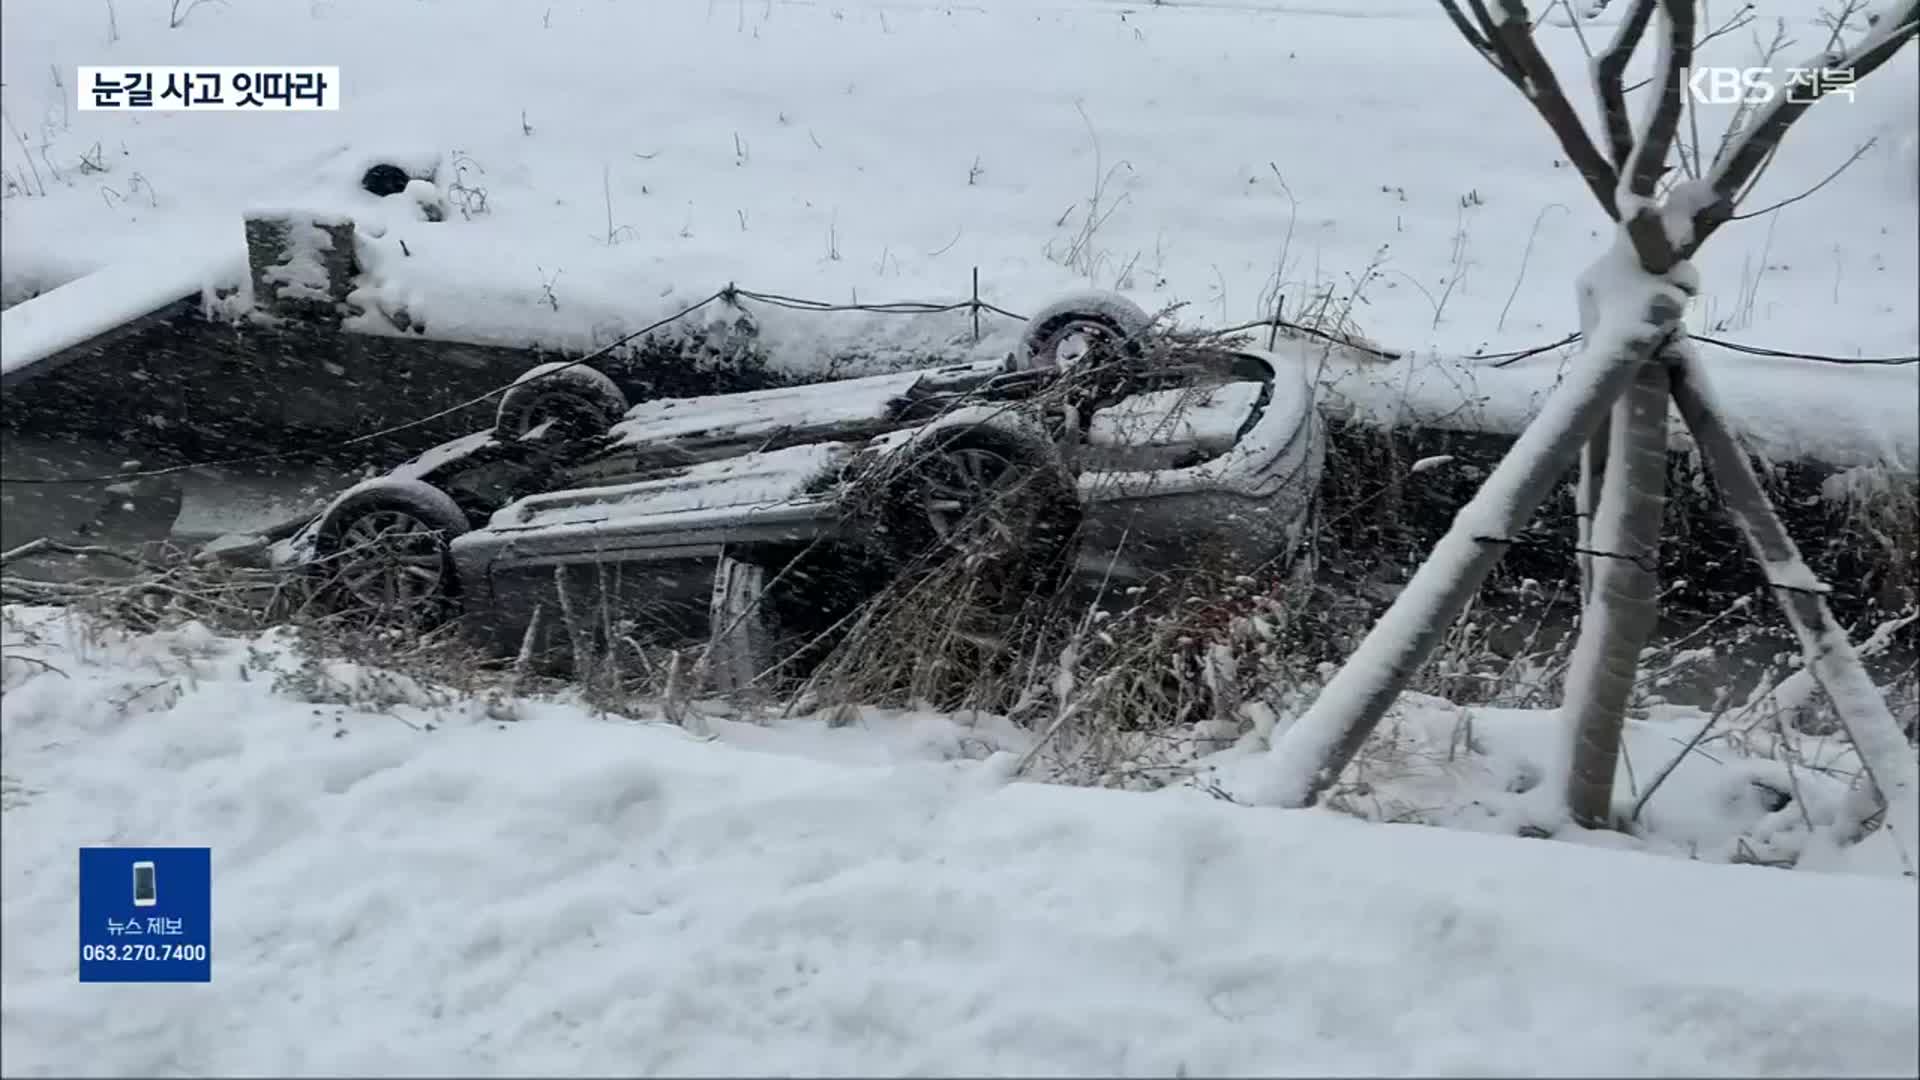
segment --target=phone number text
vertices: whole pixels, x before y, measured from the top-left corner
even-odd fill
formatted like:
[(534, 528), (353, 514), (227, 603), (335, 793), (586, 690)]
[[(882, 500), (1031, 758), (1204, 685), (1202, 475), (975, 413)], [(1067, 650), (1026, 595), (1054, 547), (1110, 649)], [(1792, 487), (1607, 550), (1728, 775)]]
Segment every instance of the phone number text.
[(82, 961), (106, 961), (160, 962), (165, 961), (205, 961), (207, 957), (207, 946), (203, 944), (160, 944), (133, 943), (129, 944), (83, 944), (82, 949)]

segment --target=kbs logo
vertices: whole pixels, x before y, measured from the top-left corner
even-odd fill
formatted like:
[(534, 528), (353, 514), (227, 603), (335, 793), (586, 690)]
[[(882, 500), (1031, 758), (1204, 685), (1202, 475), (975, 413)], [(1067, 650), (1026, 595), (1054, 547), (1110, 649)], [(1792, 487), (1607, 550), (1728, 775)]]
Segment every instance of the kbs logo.
[(1823, 96), (1843, 97), (1850, 102), (1854, 99), (1854, 72), (1850, 69), (1786, 68), (1784, 82), (1775, 79), (1775, 68), (1696, 67), (1688, 70), (1687, 87), (1695, 104), (1764, 106), (1781, 97), (1790, 102), (1811, 102)]

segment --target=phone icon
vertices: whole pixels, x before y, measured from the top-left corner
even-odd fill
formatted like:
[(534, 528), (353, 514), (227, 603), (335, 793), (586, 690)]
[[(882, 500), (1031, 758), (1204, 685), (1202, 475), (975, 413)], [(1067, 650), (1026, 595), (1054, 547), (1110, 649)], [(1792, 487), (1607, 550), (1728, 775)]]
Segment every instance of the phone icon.
[(157, 894), (154, 861), (143, 860), (132, 863), (133, 881), (133, 904), (137, 907), (149, 907), (157, 905)]

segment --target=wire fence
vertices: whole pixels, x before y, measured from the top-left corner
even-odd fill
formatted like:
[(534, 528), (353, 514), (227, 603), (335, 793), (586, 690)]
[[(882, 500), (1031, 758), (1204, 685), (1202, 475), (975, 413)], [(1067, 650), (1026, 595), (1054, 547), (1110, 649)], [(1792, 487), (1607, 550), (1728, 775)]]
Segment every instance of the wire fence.
[[(1029, 317), (979, 299), (979, 273), (975, 270), (971, 298), (950, 302), (916, 301), (834, 303), (742, 288), (731, 284), (572, 360), (557, 364), (535, 378), (545, 378), (566, 369), (590, 363), (717, 303), (739, 308), (744, 300), (795, 311), (819, 313), (853, 312), (920, 316), (966, 311), (974, 319), (974, 338), (979, 341), (979, 315), (989, 313), (1024, 323)], [(499, 398), (526, 379), (518, 379), (427, 415), (318, 446), (268, 451), (161, 467), (75, 477), (35, 478), (0, 475), (0, 483), (41, 486), (115, 483), (177, 474), (200, 469), (318, 458), (414, 429)], [(1275, 316), (1221, 328), (1210, 333), (1223, 336), (1262, 330), (1300, 334), (1389, 361), (1407, 360), (1411, 355)], [(1838, 365), (1893, 366), (1920, 364), (1920, 355), (1850, 358), (1752, 346), (1694, 333), (1692, 339), (1744, 354)], [(1460, 358), (1484, 366), (1501, 368), (1578, 343), (1582, 334), (1575, 332), (1549, 343), (1521, 350), (1472, 354)]]

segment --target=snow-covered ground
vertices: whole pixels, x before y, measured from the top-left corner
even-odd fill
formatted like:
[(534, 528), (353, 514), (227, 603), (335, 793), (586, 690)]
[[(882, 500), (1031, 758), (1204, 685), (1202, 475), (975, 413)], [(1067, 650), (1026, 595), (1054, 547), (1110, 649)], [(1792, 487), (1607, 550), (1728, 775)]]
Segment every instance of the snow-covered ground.
[[(6, 293), (47, 286), (121, 259), (169, 260), (184, 226), (216, 250), (238, 250), (243, 207), (292, 205), (367, 211), (353, 187), (363, 163), (383, 154), (440, 165), (441, 185), (485, 190), (486, 213), (465, 219), (477, 195), (454, 193), (449, 223), (395, 222), (365, 252), (373, 280), (362, 299), (406, 309), (438, 335), (523, 340), (533, 327), (577, 342), (653, 319), (726, 284), (831, 301), (961, 298), (977, 265), (985, 297), (1021, 312), (1089, 282), (1218, 326), (1265, 316), (1282, 295), (1291, 314), (1360, 293), (1354, 317), (1374, 338), (1401, 348), (1523, 348), (1573, 329), (1572, 276), (1599, 255), (1604, 219), (1529, 106), (1450, 31), (1431, 0), (1132, 5), (1101, 0), (844, 0), (650, 0), (646, 3), (300, 0), (198, 5), (175, 30), (158, 3), (108, 6), (10, 0), (3, 15), (6, 112), (32, 154), (8, 137), (0, 167), (49, 193), (5, 199)], [(1845, 355), (1911, 354), (1920, 335), (1915, 308), (1915, 68), (1896, 62), (1797, 128), (1751, 204), (1756, 207), (1810, 188), (1867, 139), (1878, 140), (1856, 165), (1813, 197), (1718, 236), (1704, 256), (1696, 323), (1763, 346)], [(345, 104), (337, 114), (81, 114), (72, 106), (74, 64), (216, 62), (340, 63)], [(1813, 0), (1770, 0), (1759, 13), (1788, 16), (1803, 53), (1817, 45)], [(1550, 57), (1574, 70), (1584, 62), (1572, 32), (1543, 31)], [(1708, 62), (1749, 60), (1748, 33), (1713, 41)], [(1702, 109), (1708, 140), (1724, 113)]]
[[(1368, 416), (1512, 429), (1539, 406), (1564, 351), (1491, 372), (1438, 358), (1546, 345), (1574, 329), (1573, 277), (1601, 252), (1606, 223), (1540, 121), (1450, 30), (1431, 0), (1130, 5), (1101, 0), (998, 0), (960, 5), (912, 0), (675, 0), (584, 4), (271, 0), (198, 6), (174, 29), (159, 4), (121, 10), (53, 0), (11, 0), (3, 15), (4, 107), (19, 136), (0, 140), (2, 293), (9, 301), (104, 268), (134, 282), (97, 311), (147, 303), (160, 282), (184, 291), (243, 278), (242, 211), (263, 206), (350, 213), (358, 222), (360, 329), (394, 334), (393, 318), (442, 338), (588, 349), (684, 309), (726, 285), (826, 302), (965, 299), (976, 267), (984, 299), (1022, 314), (1069, 290), (1116, 289), (1191, 324), (1230, 325), (1271, 316), (1344, 321), (1419, 362), (1328, 371), (1326, 402)], [(1845, 357), (1911, 356), (1919, 346), (1915, 68), (1896, 62), (1798, 127), (1748, 205), (1769, 205), (1812, 187), (1865, 143), (1864, 156), (1810, 198), (1724, 231), (1705, 250), (1694, 327), (1748, 345)], [(1769, 456), (1915, 468), (1920, 449), (1920, 366), (1845, 369), (1702, 348), (1741, 431)], [(294, 115), (79, 113), (72, 98), (78, 63), (340, 63), (342, 110)], [(802, 312), (748, 300), (774, 364), (815, 374), (857, 352), (871, 368), (928, 354), (1003, 356), (1019, 323), (988, 314), (976, 344), (965, 312), (933, 316)], [(356, 187), (364, 167), (380, 159), (433, 175), (448, 221), (426, 222), (412, 193), (379, 200)], [(6, 366), (81, 333), (58, 305), (7, 313)], [(1813, 0), (1758, 4), (1812, 48)], [(1755, 46), (1744, 32), (1714, 39), (1702, 62), (1750, 63)], [(1572, 71), (1585, 63), (1572, 30), (1543, 30), (1548, 55)], [(1703, 105), (1697, 118), (1709, 145), (1727, 111)]]
[[(718, 724), (714, 741), (666, 725), (597, 718), (562, 702), (521, 702), (512, 721), (485, 703), (331, 664), (321, 679), (275, 638), (236, 642), (196, 628), (129, 638), (45, 610), (11, 609), (6, 627), (0, 1049), (7, 1075), (1328, 1075), (1911, 1075), (1920, 1064), (1920, 949), (1910, 880), (1734, 867), (1570, 844), (1356, 821), (1329, 811), (1250, 811), (1184, 786), (1142, 795), (1007, 780), (1027, 736), (1002, 723), (874, 712), (853, 726)], [(214, 849), (213, 983), (168, 988), (77, 983), (74, 972), (75, 846), (188, 839)]]
[[(20, 137), (0, 141), (9, 197), (0, 204), (0, 294), (13, 299), (110, 267), (109, 279), (76, 297), (100, 312), (151, 303), (150, 292), (243, 282), (243, 210), (293, 207), (357, 219), (359, 329), (396, 334), (393, 319), (448, 339), (589, 349), (680, 311), (727, 285), (830, 303), (964, 300), (977, 267), (983, 298), (1019, 314), (1085, 287), (1120, 290), (1189, 324), (1232, 325), (1272, 315), (1348, 323), (1415, 362), (1339, 364), (1323, 373), (1324, 405), (1363, 416), (1514, 431), (1556, 380), (1564, 350), (1491, 371), (1445, 358), (1550, 344), (1575, 327), (1572, 279), (1600, 253), (1606, 223), (1539, 119), (1447, 26), (1431, 0), (1365, 0), (1324, 8), (1273, 0), (1219, 5), (1007, 0), (961, 5), (911, 1), (663, 0), (626, 4), (297, 2), (198, 5), (176, 29), (157, 5), (122, 12), (53, 0), (14, 0), (4, 11), (5, 108)], [(1705, 285), (1691, 315), (1695, 328), (1748, 345), (1850, 358), (1920, 352), (1916, 71), (1896, 62), (1798, 127), (1748, 205), (1767, 206), (1814, 186), (1863, 144), (1861, 159), (1811, 197), (1719, 234), (1698, 262)], [(1701, 347), (1740, 431), (1771, 457), (1914, 469), (1920, 461), (1920, 365), (1847, 369)], [(294, 115), (79, 113), (72, 102), (74, 64), (206, 62), (339, 62), (342, 110)], [(1019, 323), (989, 314), (975, 343), (967, 316), (798, 311), (748, 299), (773, 364), (812, 375), (949, 355), (1003, 356)], [(5, 367), (83, 333), (61, 303), (7, 312)], [(446, 222), (424, 221), (415, 193), (375, 199), (356, 184), (375, 160), (433, 175)], [(1756, 9), (1802, 39), (1819, 35), (1813, 0), (1771, 0)], [(1585, 62), (1572, 30), (1545, 29), (1548, 55), (1573, 71)], [(1750, 63), (1749, 33), (1711, 41), (1702, 62)], [(1702, 105), (1697, 119), (1709, 146), (1727, 110)]]
[[(1512, 837), (1553, 745), (1549, 715), (1408, 702), (1341, 803), (1366, 816), (1452, 825), (1449, 831), (1231, 805), (1247, 746), (1188, 761), (1196, 781), (1153, 793), (1074, 790), (1007, 778), (1032, 736), (1006, 722), (870, 712), (856, 725), (715, 723), (716, 740), (533, 700), (502, 721), (482, 702), (368, 683), (357, 705), (302, 671), (278, 639), (240, 643), (192, 630), (132, 639), (10, 609), (0, 719), (0, 1070), (10, 1074), (1113, 1073), (1906, 1074), (1920, 1069), (1914, 882), (1888, 876), (1884, 836), (1842, 853), (1817, 842), (1853, 770), (1817, 746), (1791, 770), (1756, 737), (1715, 733), (1646, 804), (1644, 837), (1561, 844)], [(245, 207), (350, 210), (362, 223), (363, 301), (457, 338), (597, 345), (728, 284), (823, 301), (960, 300), (977, 266), (984, 298), (1021, 313), (1091, 284), (1211, 325), (1332, 310), (1384, 345), (1430, 355), (1535, 347), (1573, 329), (1572, 281), (1608, 240), (1603, 220), (1538, 119), (1423, 0), (1129, 4), (1098, 0), (635, 0), (612, 2), (273, 0), (196, 5), (176, 30), (163, 4), (9, 0), (0, 15), (7, 137), (0, 141), (0, 291), (10, 301), (108, 267), (130, 279), (238, 267)], [(1915, 66), (1898, 61), (1796, 127), (1752, 205), (1809, 189), (1870, 138), (1861, 160), (1810, 198), (1723, 231), (1706, 249), (1694, 326), (1754, 346), (1846, 356), (1912, 354), (1920, 340)], [(75, 982), (73, 849), (94, 842), (211, 844), (218, 921), (212, 986), (140, 989)], [(1769, 451), (1914, 463), (1920, 371), (1719, 356), (1722, 395)], [(72, 108), (75, 64), (339, 63), (346, 107), (334, 115), (100, 114)], [(1502, 428), (1519, 424), (1558, 365), (1549, 355), (1505, 369), (1348, 367), (1327, 373), (1325, 407), (1429, 420), (1454, 387)], [(761, 305), (769, 342), (799, 364), (852, 340), (876, 354), (966, 337), (966, 319), (800, 313)], [(364, 163), (391, 155), (436, 162), (447, 222), (354, 193)], [(1693, 737), (1699, 717), (1658, 711), (1628, 728), (1625, 801)], [(1768, 0), (1810, 51), (1820, 33), (1807, 0)], [(1567, 72), (1584, 62), (1571, 31), (1542, 31)], [(1716, 40), (1716, 63), (1750, 59), (1746, 34)], [(1013, 322), (988, 318), (981, 354), (1005, 349)], [(1797, 858), (1806, 874), (1724, 864)]]

